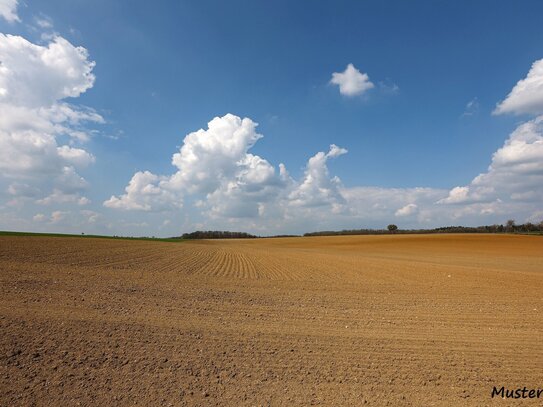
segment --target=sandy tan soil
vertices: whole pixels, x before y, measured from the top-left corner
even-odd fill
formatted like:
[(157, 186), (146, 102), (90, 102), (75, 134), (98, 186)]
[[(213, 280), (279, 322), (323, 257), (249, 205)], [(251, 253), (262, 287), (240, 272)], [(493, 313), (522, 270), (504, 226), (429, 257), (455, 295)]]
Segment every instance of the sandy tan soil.
[(396, 236), (325, 237), (172, 243), (94, 239), (29, 237), (0, 237), (0, 406), (215, 405), (233, 406), (322, 405), (332, 406), (353, 405), (428, 406), (540, 405), (543, 401), (490, 399), (492, 386), (542, 388), (543, 380), (543, 236), (476, 235)]

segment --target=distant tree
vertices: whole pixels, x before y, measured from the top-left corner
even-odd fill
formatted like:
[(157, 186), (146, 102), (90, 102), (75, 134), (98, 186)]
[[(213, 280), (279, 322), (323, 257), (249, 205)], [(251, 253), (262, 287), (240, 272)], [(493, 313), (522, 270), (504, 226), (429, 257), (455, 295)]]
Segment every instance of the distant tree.
[(392, 233), (394, 233), (398, 230), (398, 226), (394, 224), (389, 224), (387, 227), (388, 231)]
[(509, 233), (514, 231), (515, 229), (515, 221), (512, 219), (511, 219), (506, 222), (505, 230)]

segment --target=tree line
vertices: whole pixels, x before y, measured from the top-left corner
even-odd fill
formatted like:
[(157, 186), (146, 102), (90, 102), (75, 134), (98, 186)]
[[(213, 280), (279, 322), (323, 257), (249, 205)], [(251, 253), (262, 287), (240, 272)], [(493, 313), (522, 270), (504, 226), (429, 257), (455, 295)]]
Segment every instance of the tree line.
[[(346, 235), (373, 235), (396, 234), (415, 234), (450, 233), (543, 233), (543, 221), (536, 223), (532, 223), (516, 224), (514, 220), (509, 220), (504, 224), (498, 224), (473, 227), (461, 226), (449, 226), (430, 229), (399, 229), (397, 225), (391, 224), (383, 229), (370, 229), (366, 228), (358, 229), (349, 229), (337, 231), (321, 231), (306, 233), (302, 236), (323, 236)], [(218, 231), (196, 231), (189, 233), (185, 233), (181, 236), (172, 239), (232, 239), (261, 238), (261, 237), (244, 232)], [(268, 237), (294, 237), (299, 235), (277, 235), (275, 236), (265, 236)]]
[(394, 224), (388, 225), (386, 229), (353, 229), (337, 231), (319, 231), (304, 234), (304, 236), (323, 236), (346, 235), (370, 235), (393, 234), (417, 234), (440, 233), (543, 233), (543, 221), (536, 224), (528, 222), (523, 224), (516, 224), (514, 220), (508, 220), (505, 225), (499, 224), (479, 226), (475, 227), (457, 226), (452, 226), (440, 227), (432, 229), (400, 229)]
[(183, 239), (235, 239), (252, 238), (256, 238), (257, 236), (248, 233), (242, 232), (220, 231), (196, 231), (189, 233), (185, 233), (180, 237)]

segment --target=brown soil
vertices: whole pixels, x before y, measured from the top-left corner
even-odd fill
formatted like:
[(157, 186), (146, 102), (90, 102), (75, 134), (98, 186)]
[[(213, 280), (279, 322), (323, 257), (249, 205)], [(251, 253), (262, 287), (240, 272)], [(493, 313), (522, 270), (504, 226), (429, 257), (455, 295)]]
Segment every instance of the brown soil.
[(214, 405), (237, 406), (317, 405), (338, 406), (358, 405), (429, 406), (540, 405), (543, 399), (512, 400), (490, 399), (493, 386), (542, 388), (543, 382), (543, 237), (498, 235), (396, 235), (209, 241), (178, 243), (46, 237), (0, 237), (0, 406)]

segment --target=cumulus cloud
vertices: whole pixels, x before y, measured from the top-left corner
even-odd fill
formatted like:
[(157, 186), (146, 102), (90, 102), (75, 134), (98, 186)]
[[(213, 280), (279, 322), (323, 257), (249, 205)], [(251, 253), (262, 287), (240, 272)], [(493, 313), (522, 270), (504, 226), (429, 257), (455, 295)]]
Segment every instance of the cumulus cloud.
[(398, 217), (402, 217), (409, 216), (414, 214), (418, 212), (418, 207), (416, 204), (410, 203), (397, 210), (394, 215)]
[(17, 12), (18, 0), (0, 0), (0, 17), (3, 17), (7, 21), (11, 23), (14, 22), (20, 22), (20, 18), (18, 17)]
[(510, 113), (519, 114), (531, 114), (536, 115), (543, 114), (543, 58), (534, 62), (526, 78), (518, 81), (509, 94), (503, 101), (499, 103), (493, 113), (498, 114)]
[[(103, 118), (92, 109), (66, 103), (64, 99), (78, 97), (93, 86), (95, 78), (92, 72), (95, 63), (89, 59), (87, 50), (73, 45), (61, 36), (53, 36), (46, 45), (37, 45), (20, 36), (0, 34), (0, 178), (15, 179), (24, 179), (25, 184), (43, 185), (49, 183), (53, 184), (55, 191), (47, 192), (44, 201), (58, 201), (60, 196), (74, 195), (74, 188), (78, 190), (86, 187), (86, 181), (77, 173), (78, 169), (92, 164), (95, 160), (94, 156), (84, 148), (74, 145), (86, 142), (90, 136), (83, 125), (88, 122), (103, 123)], [(63, 144), (59, 141), (61, 136), (68, 136), (70, 144)], [(62, 198), (62, 202), (67, 202), (68, 198)], [(73, 202), (80, 203), (79, 198)]]
[(337, 188), (341, 185), (338, 179), (329, 179), (326, 161), (345, 153), (345, 150), (332, 144), (328, 153), (319, 153), (310, 159), (307, 165), (304, 177), (299, 183), (293, 180), (283, 164), (279, 164), (279, 171), (265, 159), (249, 151), (262, 136), (256, 132), (257, 124), (250, 119), (228, 114), (222, 117), (216, 117), (208, 123), (207, 129), (201, 129), (186, 136), (179, 151), (172, 156), (172, 163), (178, 170), (169, 176), (157, 175), (147, 171), (136, 173), (125, 189), (125, 194), (114, 196), (104, 202), (104, 206), (115, 209), (153, 211), (170, 210), (181, 207), (184, 195), (196, 198), (195, 205), (202, 214), (210, 219), (242, 219), (253, 218), (258, 219), (271, 216), (283, 216), (289, 206), (301, 206), (330, 205), (342, 200)]
[(250, 212), (257, 215), (259, 203), (267, 198), (281, 181), (270, 164), (259, 156), (247, 152), (262, 135), (255, 132), (257, 124), (248, 118), (242, 119), (230, 113), (222, 117), (217, 117), (210, 121), (207, 129), (201, 129), (186, 136), (180, 149), (172, 158), (172, 163), (178, 171), (169, 176), (159, 176), (148, 171), (136, 173), (125, 190), (125, 194), (112, 197), (103, 204), (107, 207), (117, 209), (150, 211), (171, 209), (182, 206), (182, 198), (184, 194), (202, 194), (206, 196), (205, 204), (200, 207), (207, 209), (210, 215), (218, 216), (225, 214), (236, 217), (249, 216)]
[(256, 123), (247, 118), (242, 119), (232, 114), (228, 114), (223, 117), (217, 117), (209, 122), (207, 130), (201, 129), (186, 136), (179, 152), (173, 155), (171, 163), (180, 170), (172, 178), (172, 183), (191, 192), (210, 192), (215, 190), (226, 181), (241, 172), (247, 182), (264, 182), (269, 175), (269, 166), (257, 156), (250, 156), (246, 153), (262, 136), (256, 132)]
[(233, 218), (256, 217), (263, 213), (266, 203), (278, 195), (281, 191), (280, 185), (282, 184), (281, 180), (277, 177), (274, 167), (265, 160), (258, 156), (247, 153), (245, 157), (238, 162), (238, 167), (235, 172), (233, 177), (224, 180), (216, 190), (207, 194), (205, 207), (209, 208), (208, 215), (215, 217), (227, 216)]
[(178, 170), (170, 176), (157, 175), (147, 171), (136, 173), (125, 189), (125, 193), (111, 198), (103, 203), (106, 207), (125, 210), (160, 211), (180, 208), (184, 197), (194, 198), (196, 207), (207, 219), (266, 219), (296, 216), (296, 212), (306, 213), (314, 208), (329, 209), (338, 214), (343, 208), (345, 201), (340, 192), (341, 182), (337, 177), (331, 177), (328, 170), (327, 161), (345, 154), (347, 150), (332, 144), (328, 152), (319, 152), (309, 159), (302, 178), (297, 181), (291, 178), (283, 164), (279, 164), (278, 170), (265, 159), (249, 151), (262, 136), (256, 132), (257, 124), (250, 119), (228, 114), (222, 117), (216, 117), (208, 123), (207, 129), (201, 129), (186, 136), (179, 151), (173, 155), (172, 163)]
[(57, 153), (59, 157), (63, 159), (67, 163), (72, 164), (79, 167), (84, 167), (95, 161), (95, 159), (93, 155), (82, 149), (78, 148), (74, 148), (64, 145), (57, 148)]
[(335, 158), (347, 153), (347, 150), (332, 144), (329, 149), (328, 153), (320, 152), (310, 158), (307, 164), (303, 179), (293, 190), (288, 196), (291, 205), (298, 206), (307, 206), (311, 207), (327, 205), (332, 205), (335, 211), (340, 211), (341, 205), (345, 202), (339, 190), (341, 186), (341, 182), (338, 177), (330, 177), (327, 165), (327, 161), (331, 158)]
[(158, 176), (148, 171), (136, 172), (125, 189), (125, 194), (120, 195), (119, 197), (113, 196), (108, 200), (104, 202), (104, 206), (115, 209), (152, 211), (160, 211), (169, 209), (182, 208), (182, 197), (175, 189), (171, 188), (168, 178), (163, 176)]
[(91, 202), (89, 199), (77, 193), (64, 193), (62, 190), (54, 189), (52, 194), (44, 198), (37, 200), (36, 203), (42, 205), (60, 204), (71, 203), (75, 203), (79, 205), (87, 205)]
[(336, 72), (332, 74), (331, 84), (338, 85), (341, 94), (347, 96), (352, 96), (361, 95), (375, 86), (370, 80), (368, 75), (359, 71), (351, 62), (343, 72)]
[(57, 36), (46, 46), (36, 45), (19, 36), (0, 34), (0, 53), (2, 63), (0, 73), (0, 102), (13, 105), (38, 108), (51, 105), (59, 100), (69, 97), (77, 97), (88, 89), (93, 86), (95, 78), (92, 73), (95, 63), (88, 60), (88, 51), (82, 47), (75, 47), (64, 38)]
[(469, 200), (469, 187), (467, 186), (462, 187), (458, 186), (452, 189), (449, 193), (447, 197), (442, 199), (438, 201), (438, 203), (449, 204), (464, 203)]
[(502, 147), (494, 153), (488, 170), (474, 178), (469, 185), (456, 187), (451, 190), (446, 198), (439, 200), (438, 204), (450, 204), (493, 203), (494, 212), (496, 207), (509, 205), (513, 202), (543, 202), (543, 115), (534, 119), (520, 125), (512, 132)]

